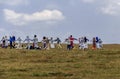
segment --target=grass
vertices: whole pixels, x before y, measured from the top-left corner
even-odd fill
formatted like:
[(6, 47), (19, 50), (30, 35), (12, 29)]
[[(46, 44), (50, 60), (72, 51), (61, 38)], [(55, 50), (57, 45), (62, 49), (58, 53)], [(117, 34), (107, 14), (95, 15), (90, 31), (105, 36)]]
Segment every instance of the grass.
[(92, 50), (90, 49), (86, 51), (75, 49), (71, 51), (67, 51), (65, 48), (61, 49), (42, 50), (28, 50), (22, 49), (24, 50), (8, 49), (0, 49), (0, 79), (120, 79), (120, 45), (116, 45), (104, 45), (104, 49), (98, 50)]

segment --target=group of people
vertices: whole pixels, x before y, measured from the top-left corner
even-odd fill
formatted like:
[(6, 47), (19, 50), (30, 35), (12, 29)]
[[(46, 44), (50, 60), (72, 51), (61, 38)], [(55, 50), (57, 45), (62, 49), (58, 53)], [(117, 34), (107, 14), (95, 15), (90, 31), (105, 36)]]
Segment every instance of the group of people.
[[(7, 36), (4, 36), (1, 40), (1, 47), (4, 48), (8, 48), (9, 45), (12, 50), (12, 48), (21, 49), (25, 48), (28, 49), (48, 49), (49, 50), (51, 48), (56, 48), (54, 47), (61, 48), (62, 48), (61, 43), (60, 37), (59, 39), (58, 37), (55, 39), (54, 40), (52, 36), (49, 40), (49, 38), (44, 36), (42, 40), (40, 42), (38, 39), (37, 35), (34, 35), (33, 39), (32, 40), (29, 36), (25, 36), (27, 37), (23, 40), (22, 41), (21, 37), (18, 37), (17, 40), (15, 36), (11, 36), (10, 35), (9, 40)], [(39, 45), (39, 42), (43, 43), (41, 44), (43, 45)], [(56, 42), (56, 47), (54, 43), (54, 42)]]
[(68, 50), (72, 50), (74, 47), (74, 41), (78, 41), (79, 43), (79, 49), (84, 50), (88, 49), (89, 47), (88, 43), (89, 45), (88, 41), (89, 43), (91, 40), (92, 44), (92, 49), (101, 49), (103, 47), (102, 40), (101, 39), (97, 37), (93, 37), (93, 38), (94, 39), (90, 40), (86, 37), (81, 37), (77, 39), (72, 37), (74, 36), (70, 35), (70, 37), (66, 38), (65, 41), (67, 44), (67, 48)]
[[(17, 40), (15, 36), (11, 36), (10, 35), (9, 40), (7, 36), (4, 36), (1, 40), (1, 47), (3, 48), (7, 48), (9, 45), (12, 50), (12, 48), (21, 49), (25, 48), (28, 49), (44, 49), (49, 50), (51, 48), (57, 48), (55, 47), (60, 48), (62, 48), (61, 42), (60, 38), (57, 37), (56, 39), (53, 39), (53, 37), (49, 38), (44, 36), (41, 41), (38, 40), (37, 34), (36, 36), (35, 34), (32, 40), (29, 36), (26, 36), (26, 37), (23, 41), (20, 36), (19, 38), (18, 36)], [(79, 49), (83, 50), (88, 49), (88, 45), (89, 39), (86, 37), (81, 37), (77, 39), (78, 38), (74, 38), (71, 34), (68, 38), (66, 38), (64, 42), (68, 45), (66, 45), (67, 50), (72, 50), (74, 47), (74, 41), (77, 41), (79, 44)], [(99, 49), (103, 47), (102, 42), (102, 40), (98, 37), (93, 37), (92, 42), (92, 49)], [(41, 42), (42, 45), (41, 45), (38, 43)]]

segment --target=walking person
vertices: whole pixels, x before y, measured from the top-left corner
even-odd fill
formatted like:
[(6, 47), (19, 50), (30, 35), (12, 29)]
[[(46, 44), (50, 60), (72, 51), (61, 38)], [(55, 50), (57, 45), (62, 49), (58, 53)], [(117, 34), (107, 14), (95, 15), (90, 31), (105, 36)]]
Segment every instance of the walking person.
[(61, 43), (61, 41), (59, 37), (58, 36), (55, 40), (57, 43), (56, 47), (57, 45), (57, 48), (62, 48)]

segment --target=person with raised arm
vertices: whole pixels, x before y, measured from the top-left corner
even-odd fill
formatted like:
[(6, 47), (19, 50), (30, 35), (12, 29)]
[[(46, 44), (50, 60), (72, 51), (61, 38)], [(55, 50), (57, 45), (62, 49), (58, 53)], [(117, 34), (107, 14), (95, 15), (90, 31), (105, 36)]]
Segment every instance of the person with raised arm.
[(32, 40), (28, 37), (30, 36), (26, 36), (26, 39), (25, 38), (24, 43), (26, 40), (27, 43), (26, 49), (30, 49), (31, 46), (30, 43)]

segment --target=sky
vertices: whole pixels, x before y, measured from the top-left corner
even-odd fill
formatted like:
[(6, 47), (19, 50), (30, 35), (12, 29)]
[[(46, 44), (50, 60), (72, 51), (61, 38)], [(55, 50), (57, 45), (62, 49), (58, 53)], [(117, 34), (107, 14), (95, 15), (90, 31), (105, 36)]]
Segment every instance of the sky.
[(76, 39), (77, 38), (84, 36), (88, 37), (91, 41), (92, 39), (92, 38), (97, 36), (101, 38), (103, 41), (103, 43), (114, 43), (119, 44), (120, 42), (120, 35), (119, 37), (120, 31), (119, 32), (120, 26), (120, 0), (0, 0), (0, 39), (1, 37), (6, 35), (9, 36), (14, 35), (17, 37), (22, 37), (23, 39), (27, 36), (30, 36), (32, 39), (35, 34), (38, 36), (39, 40), (41, 40), (43, 36), (52, 37), (56, 38), (57, 37), (61, 37), (59, 38), (63, 39), (67, 38), (69, 35), (73, 35)]

